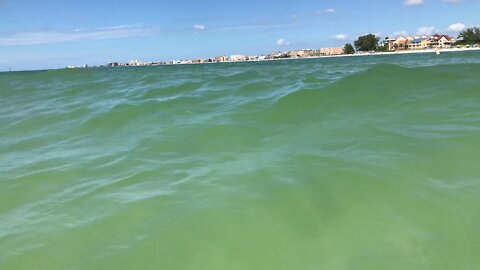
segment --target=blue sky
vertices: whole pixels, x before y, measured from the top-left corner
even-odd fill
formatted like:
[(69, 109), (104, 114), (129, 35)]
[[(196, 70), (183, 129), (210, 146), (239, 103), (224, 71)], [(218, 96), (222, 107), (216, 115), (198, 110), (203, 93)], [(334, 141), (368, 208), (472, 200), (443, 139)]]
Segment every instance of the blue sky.
[(11, 65), (13, 70), (59, 68), (69, 65), (101, 64), (111, 61), (124, 62), (135, 59), (150, 61), (210, 57), (222, 54), (263, 54), (280, 50), (341, 46), (364, 33), (378, 33), (381, 37), (408, 34), (428, 34), (439, 32), (455, 35), (464, 27), (480, 25), (480, 0), (366, 0), (362, 1), (340, 0), (206, 0), (202, 1), (184, 0), (139, 0), (135, 1), (117, 0), (57, 0), (0, 0), (0, 71), (8, 70)]

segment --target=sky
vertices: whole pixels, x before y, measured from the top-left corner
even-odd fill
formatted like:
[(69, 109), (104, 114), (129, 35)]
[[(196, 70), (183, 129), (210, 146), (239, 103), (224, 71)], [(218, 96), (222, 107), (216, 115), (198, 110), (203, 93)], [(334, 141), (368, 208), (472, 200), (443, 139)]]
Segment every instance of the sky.
[(365, 0), (361, 1), (343, 0), (185, 0), (81, 0), (0, 0), (0, 71), (41, 69), (60, 68), (70, 65), (97, 65), (115, 61), (126, 62), (136, 59), (143, 61), (160, 61), (210, 57), (237, 54), (259, 55), (277, 51), (312, 48), (337, 47), (353, 41), (360, 35), (374, 33), (382, 37), (391, 36), (441, 33), (455, 36), (467, 27), (480, 25), (480, 0)]

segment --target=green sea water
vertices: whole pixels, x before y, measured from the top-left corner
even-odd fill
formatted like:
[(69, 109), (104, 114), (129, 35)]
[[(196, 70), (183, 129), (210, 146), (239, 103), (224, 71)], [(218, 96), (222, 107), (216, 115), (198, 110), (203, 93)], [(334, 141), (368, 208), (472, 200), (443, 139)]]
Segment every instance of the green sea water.
[(243, 270), (318, 269), (480, 269), (480, 52), (357, 57), (250, 63), (0, 73), (0, 269), (173, 269)]

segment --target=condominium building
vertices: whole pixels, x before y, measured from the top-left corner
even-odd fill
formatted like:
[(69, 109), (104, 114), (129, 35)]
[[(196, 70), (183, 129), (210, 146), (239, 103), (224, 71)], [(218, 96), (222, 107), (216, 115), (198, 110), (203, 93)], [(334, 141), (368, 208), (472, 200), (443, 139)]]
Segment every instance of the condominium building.
[(246, 61), (246, 56), (244, 55), (231, 55), (230, 57), (230, 61), (235, 62), (242, 61)]
[(413, 40), (408, 43), (407, 44), (407, 48), (410, 50), (414, 50), (425, 49), (428, 47), (429, 39), (426, 37), (421, 37)]
[(430, 37), (424, 36), (417, 36), (413, 37), (409, 36), (405, 37), (399, 37), (395, 39), (385, 39), (384, 44), (388, 50), (392, 51), (405, 50), (420, 50), (430, 48), (450, 48), (456, 40), (449, 36), (445, 35), (436, 34)]
[(453, 38), (447, 35), (442, 35), (436, 34), (430, 38), (428, 44), (429, 47), (438, 48), (450, 48), (452, 45), (456, 40)]
[(227, 56), (216, 56), (215, 59), (216, 62), (224, 62), (228, 61), (228, 60)]

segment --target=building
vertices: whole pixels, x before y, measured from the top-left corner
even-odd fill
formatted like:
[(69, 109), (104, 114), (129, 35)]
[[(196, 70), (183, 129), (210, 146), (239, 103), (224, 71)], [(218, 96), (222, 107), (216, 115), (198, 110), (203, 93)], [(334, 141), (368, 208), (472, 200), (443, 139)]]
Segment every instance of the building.
[(192, 63), (195, 64), (200, 64), (205, 62), (205, 60), (203, 59), (196, 59), (192, 60)]
[(234, 62), (245, 61), (246, 61), (246, 56), (244, 55), (231, 55), (230, 57), (230, 61)]
[(144, 62), (137, 60), (131, 60), (128, 64), (127, 62), (127, 66), (145, 66), (153, 64), (150, 62)]
[(274, 52), (266, 56), (266, 59), (274, 59), (287, 58), (288, 56), (288, 54), (283, 52)]
[(408, 43), (409, 43), (415, 39), (415, 38), (410, 36), (404, 37), (400, 36), (402, 37), (398, 37), (393, 43), (393, 50), (404, 50), (408, 49)]
[(291, 51), (287, 52), (287, 56), (290, 58), (303, 58), (307, 55), (306, 54), (304, 50), (293, 50), (295, 51)]
[(320, 55), (320, 51), (319, 50), (309, 49), (304, 49), (303, 51), (305, 55), (305, 57), (309, 57), (318, 56)]
[(223, 62), (229, 61), (228, 60), (227, 56), (216, 56), (215, 58), (215, 62), (220, 62), (218, 63)]
[(306, 49), (308, 50), (304, 50), (307, 57), (315, 57), (322, 56), (321, 49)]
[(429, 39), (426, 37), (416, 37), (415, 39), (411, 41), (406, 44), (408, 50), (420, 50), (425, 49), (428, 47)]
[(382, 46), (386, 47), (389, 51), (391, 51), (395, 50), (395, 46), (394, 45), (397, 39), (393, 38), (387, 38), (382, 42)]
[(340, 55), (344, 53), (343, 47), (336, 47), (334, 48), (321, 48), (320, 51), (320, 55), (327, 56), (336, 55)]
[(430, 37), (424, 36), (418, 36), (410, 37), (412, 36), (403, 37), (399, 37), (395, 39), (385, 39), (384, 44), (389, 51), (408, 50), (421, 50), (429, 48), (450, 48), (455, 41), (455, 39), (447, 35), (442, 35), (436, 34)]
[(447, 35), (443, 35), (435, 34), (430, 38), (428, 43), (428, 47), (435, 48), (451, 48), (451, 47), (456, 40), (453, 38)]

